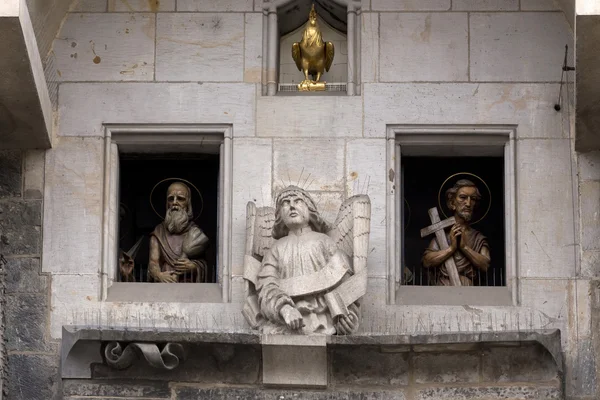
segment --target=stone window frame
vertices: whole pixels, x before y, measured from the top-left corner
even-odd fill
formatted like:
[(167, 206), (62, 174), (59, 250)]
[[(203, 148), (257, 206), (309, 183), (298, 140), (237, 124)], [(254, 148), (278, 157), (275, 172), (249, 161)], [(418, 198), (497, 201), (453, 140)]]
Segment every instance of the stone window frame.
[[(263, 63), (262, 67), (263, 73), (262, 94), (268, 96), (275, 96), (278, 92), (278, 88), (280, 52), (280, 41), (278, 19), (278, 8), (298, 0), (272, 0), (263, 2), (262, 10), (263, 14)], [(346, 38), (347, 37), (348, 66), (346, 96), (360, 95), (361, 88), (360, 75), (360, 50), (361, 46), (362, 6), (361, 1), (351, 0), (330, 0), (342, 5), (346, 5), (348, 18)]]
[(219, 198), (218, 235), (218, 281), (214, 283), (198, 283), (193, 285), (204, 285), (203, 290), (184, 291), (184, 295), (177, 293), (182, 289), (181, 284), (161, 284), (162, 292), (161, 298), (155, 301), (190, 302), (231, 302), (232, 221), (233, 167), (232, 161), (233, 147), (233, 130), (230, 124), (104, 124), (104, 156), (101, 275), (101, 301), (134, 301), (138, 302), (151, 301), (145, 298), (140, 299), (134, 285), (139, 285), (143, 283), (125, 283), (116, 281), (119, 245), (117, 241), (119, 192), (119, 153), (130, 153), (134, 148), (136, 153), (151, 153), (159, 149), (163, 151), (179, 151), (203, 153), (205, 148), (218, 146), (220, 157), (218, 193)]
[[(386, 126), (386, 171), (390, 172), (387, 180), (386, 219), (387, 273), (388, 277), (387, 298), (388, 304), (406, 305), (441, 305), (435, 301), (443, 292), (445, 305), (464, 305), (468, 304), (514, 306), (518, 305), (518, 285), (516, 183), (516, 125), (413, 125), (391, 124)], [(427, 286), (412, 287), (400, 285), (401, 252), (402, 248), (396, 244), (402, 240), (400, 199), (402, 188), (397, 184), (401, 178), (401, 154), (420, 155), (438, 155), (442, 152), (456, 156), (461, 156), (461, 148), (456, 145), (467, 146), (481, 150), (486, 155), (504, 156), (504, 195), (505, 263), (506, 286), (498, 287), (466, 287), (458, 291), (443, 287)], [(484, 293), (486, 304), (476, 304)], [(397, 296), (397, 291), (403, 291), (407, 296)]]

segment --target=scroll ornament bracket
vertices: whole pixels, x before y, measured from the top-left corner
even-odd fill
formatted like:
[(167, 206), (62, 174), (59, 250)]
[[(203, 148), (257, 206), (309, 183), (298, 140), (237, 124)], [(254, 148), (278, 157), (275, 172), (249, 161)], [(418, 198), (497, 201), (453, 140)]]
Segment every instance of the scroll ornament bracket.
[(178, 367), (181, 363), (185, 361), (187, 353), (183, 345), (176, 343), (168, 343), (161, 345), (154, 343), (140, 343), (136, 342), (130, 343), (123, 343), (114, 341), (107, 344), (104, 351), (105, 360), (107, 365), (114, 369), (123, 370), (128, 368), (136, 361), (142, 357), (151, 367), (163, 370), (172, 370)]

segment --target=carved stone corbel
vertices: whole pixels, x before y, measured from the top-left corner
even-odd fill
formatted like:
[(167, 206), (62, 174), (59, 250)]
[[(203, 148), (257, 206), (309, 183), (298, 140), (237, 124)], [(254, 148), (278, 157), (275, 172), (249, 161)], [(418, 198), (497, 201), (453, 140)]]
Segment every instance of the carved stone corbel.
[(114, 341), (108, 343), (104, 349), (104, 353), (106, 364), (115, 369), (122, 370), (129, 367), (142, 356), (151, 367), (164, 370), (172, 370), (178, 367), (186, 359), (186, 352), (183, 346), (177, 343), (165, 343), (161, 350), (156, 343), (123, 343)]

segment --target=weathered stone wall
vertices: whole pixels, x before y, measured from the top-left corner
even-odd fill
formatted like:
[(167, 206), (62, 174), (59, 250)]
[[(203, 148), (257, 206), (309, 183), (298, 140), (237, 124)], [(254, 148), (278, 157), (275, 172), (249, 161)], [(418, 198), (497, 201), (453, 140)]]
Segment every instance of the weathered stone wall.
[(7, 373), (4, 383), (5, 391), (9, 394), (2, 399), (49, 399), (58, 398), (60, 383), (58, 371), (59, 364), (58, 341), (49, 335), (50, 308), (49, 301), (50, 277), (41, 273), (42, 198), (44, 174), (44, 151), (30, 150), (24, 152), (17, 151), (0, 151), (0, 252), (6, 259), (5, 296), (1, 304), (5, 316), (4, 335), (8, 362), (5, 366)]
[[(60, 80), (56, 146), (46, 154), (44, 217), (43, 271), (52, 275), (49, 337), (59, 340), (63, 324), (109, 325), (241, 331), (249, 329), (240, 314), (243, 292), (242, 273), (246, 201), (267, 205), (276, 189), (311, 172), (311, 189), (330, 219), (344, 197), (369, 190), (373, 205), (368, 297), (365, 301), (363, 333), (389, 333), (561, 329), (565, 354), (566, 391), (573, 399), (596, 396), (590, 313), (591, 274), (583, 274), (585, 268), (596, 268), (595, 249), (584, 246), (587, 235), (582, 191), (593, 187), (577, 179), (577, 156), (572, 150), (573, 133), (566, 106), (560, 114), (552, 109), (558, 94), (564, 44), (572, 44), (572, 33), (564, 16), (552, 2), (425, 0), (416, 1), (364, 0), (361, 15), (361, 96), (261, 97), (261, 83), (263, 15), (258, 1), (225, 1), (173, 0), (156, 3), (144, 1), (80, 1), (68, 16), (54, 44), (53, 65)], [(386, 244), (386, 126), (392, 124), (516, 125), (517, 223), (517, 304), (511, 307), (403, 306), (386, 304), (387, 271)], [(104, 151), (102, 136), (104, 123), (231, 124), (233, 128), (233, 252), (232, 256), (233, 302), (229, 304), (160, 303), (110, 303), (99, 301)]]

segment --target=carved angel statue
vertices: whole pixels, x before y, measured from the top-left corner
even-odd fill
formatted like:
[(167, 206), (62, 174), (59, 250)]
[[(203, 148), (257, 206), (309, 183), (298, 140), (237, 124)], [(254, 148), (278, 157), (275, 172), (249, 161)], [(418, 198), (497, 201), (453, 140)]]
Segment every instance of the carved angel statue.
[[(297, 42), (292, 45), (292, 56), (298, 69), (304, 73), (306, 79), (297, 86), (301, 90), (310, 90), (311, 86), (319, 82), (322, 74), (330, 69), (334, 56), (334, 46), (332, 42), (323, 42), (322, 35), (320, 29), (317, 23), (317, 15), (313, 4), (309, 15), (309, 19), (307, 23), (300, 42)], [(314, 81), (309, 80), (308, 76), (309, 74), (313, 76)]]
[(311, 196), (304, 190), (295, 186), (288, 186), (279, 193), (276, 199), (276, 208), (268, 207), (257, 208), (253, 202), (247, 204), (247, 227), (246, 254), (244, 262), (244, 277), (246, 281), (247, 298), (242, 312), (249, 324), (255, 329), (261, 329), (263, 333), (284, 334), (351, 334), (357, 330), (360, 322), (360, 300), (366, 292), (367, 278), (367, 261), (371, 208), (369, 196), (357, 195), (349, 198), (342, 205), (334, 223), (330, 224), (321, 217)]

